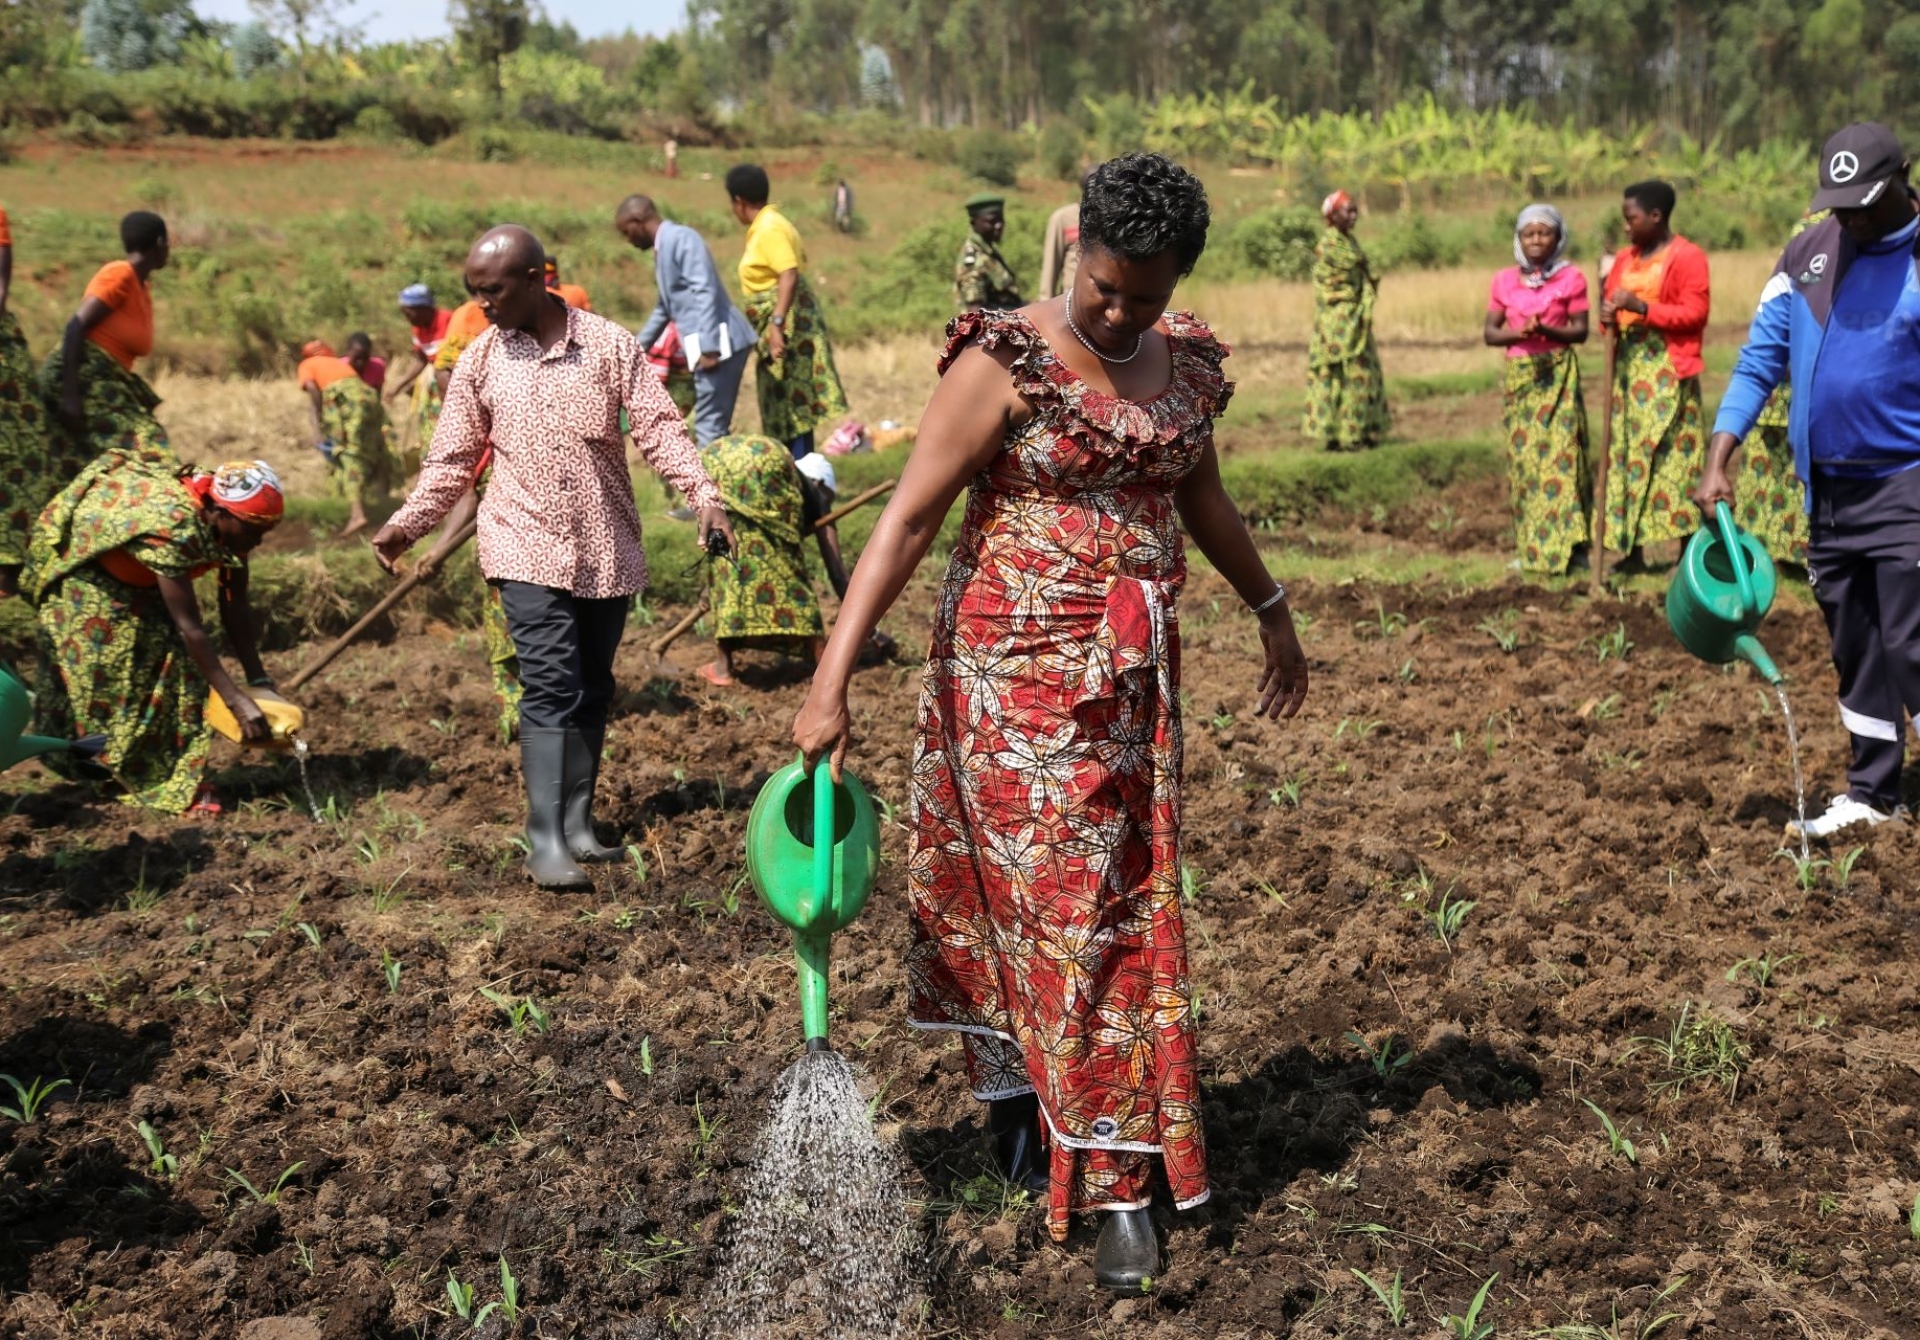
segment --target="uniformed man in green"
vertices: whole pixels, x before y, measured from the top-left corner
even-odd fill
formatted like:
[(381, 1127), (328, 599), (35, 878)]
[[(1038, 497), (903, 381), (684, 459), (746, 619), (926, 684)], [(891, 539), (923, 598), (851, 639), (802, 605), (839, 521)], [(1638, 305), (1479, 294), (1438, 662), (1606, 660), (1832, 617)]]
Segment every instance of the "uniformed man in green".
[(982, 193), (965, 201), (972, 232), (963, 247), (955, 269), (955, 291), (960, 310), (1010, 310), (1024, 305), (1015, 276), (996, 247), (1005, 230), (1004, 197)]

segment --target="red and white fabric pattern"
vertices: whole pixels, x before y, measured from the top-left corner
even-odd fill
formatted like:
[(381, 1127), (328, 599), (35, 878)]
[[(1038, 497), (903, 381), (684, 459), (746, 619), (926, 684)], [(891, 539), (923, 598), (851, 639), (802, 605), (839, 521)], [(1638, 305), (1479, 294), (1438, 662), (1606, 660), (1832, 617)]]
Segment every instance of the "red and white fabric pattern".
[(651, 466), (684, 494), (695, 509), (719, 504), (719, 497), (676, 410), (631, 332), (602, 317), (569, 307), (567, 336), (545, 352), (532, 334), (490, 327), (473, 342), (454, 371), (428, 456), (413, 494), (391, 523), (413, 542), (433, 528), (472, 484), (482, 454), (491, 443), (494, 469), (478, 515), (478, 558), (489, 580), (526, 582), (593, 599), (633, 595), (646, 586), (646, 560), (618, 415), (626, 410), (630, 434)]

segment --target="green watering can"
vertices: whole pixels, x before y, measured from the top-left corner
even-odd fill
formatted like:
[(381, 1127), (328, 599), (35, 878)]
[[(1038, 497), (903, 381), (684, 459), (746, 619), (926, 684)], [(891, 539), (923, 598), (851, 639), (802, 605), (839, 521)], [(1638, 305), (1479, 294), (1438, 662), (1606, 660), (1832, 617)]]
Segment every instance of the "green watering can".
[(848, 772), (837, 786), (824, 759), (809, 775), (803, 757), (774, 774), (757, 794), (747, 828), (747, 867), (755, 889), (774, 917), (793, 930), (806, 1045), (809, 1051), (828, 1051), (827, 975), (830, 936), (856, 919), (871, 893), (878, 866), (879, 827), (872, 801), (861, 783)]
[(1716, 528), (1702, 528), (1688, 542), (1667, 592), (1666, 613), (1675, 636), (1692, 654), (1709, 663), (1722, 664), (1738, 659), (1748, 661), (1768, 684), (1779, 685), (1785, 678), (1753, 635), (1772, 604), (1776, 591), (1776, 573), (1770, 557), (1758, 540), (1737, 528), (1730, 507), (1723, 501), (1716, 508)]
[(0, 771), (31, 758), (53, 752), (70, 750), (88, 756), (98, 755), (106, 743), (103, 737), (92, 736), (76, 741), (26, 734), (25, 730), (31, 714), (31, 700), (25, 687), (8, 669), (0, 666)]

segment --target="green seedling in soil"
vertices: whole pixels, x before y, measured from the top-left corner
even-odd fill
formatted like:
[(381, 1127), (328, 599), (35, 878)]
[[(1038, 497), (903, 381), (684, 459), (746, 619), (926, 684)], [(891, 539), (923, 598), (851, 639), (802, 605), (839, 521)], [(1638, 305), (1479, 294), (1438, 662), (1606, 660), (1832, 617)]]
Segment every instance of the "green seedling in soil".
[(1277, 806), (1283, 803), (1294, 809), (1299, 809), (1308, 775), (1303, 772), (1294, 774), (1269, 791), (1269, 803)]
[(1451, 951), (1453, 940), (1463, 928), (1466, 917), (1478, 905), (1476, 900), (1454, 897), (1451, 890), (1442, 893), (1437, 904), (1423, 910), (1423, 915), (1447, 948)]
[(1376, 601), (1375, 617), (1370, 621), (1362, 620), (1356, 622), (1356, 629), (1362, 632), (1370, 632), (1382, 639), (1396, 637), (1405, 631), (1409, 622), (1403, 613), (1385, 611), (1383, 601)]
[(364, 835), (355, 842), (354, 850), (358, 858), (362, 863), (370, 865), (377, 863), (383, 854), (383, 849), (376, 836)]
[(475, 1287), (461, 1281), (450, 1267), (446, 1289), (454, 1314), (478, 1330), (498, 1307), (497, 1303), (486, 1304), (476, 1312), (474, 1308)]
[(750, 885), (751, 877), (749, 873), (743, 871), (722, 895), (719, 906), (729, 916), (737, 915), (740, 909), (742, 891)]
[(1384, 722), (1379, 720), (1372, 720), (1361, 718), (1342, 718), (1338, 724), (1333, 738), (1337, 741), (1350, 733), (1356, 740), (1365, 741), (1380, 729)]
[(524, 1034), (529, 1028), (538, 1033), (544, 1034), (549, 1030), (550, 1016), (534, 997), (528, 996), (517, 1000), (493, 989), (482, 986), (479, 993), (503, 1012), (516, 1036)]
[(143, 916), (155, 908), (164, 895), (164, 890), (156, 886), (149, 886), (146, 879), (146, 858), (142, 856), (134, 885), (125, 896), (126, 909), (132, 915)]
[(1609, 660), (1624, 661), (1636, 645), (1628, 636), (1623, 623), (1618, 623), (1611, 633), (1591, 640), (1591, 645), (1594, 649), (1598, 664), (1604, 664)]
[(165, 1150), (162, 1139), (148, 1121), (141, 1120), (135, 1127), (150, 1156), (150, 1173), (170, 1181), (177, 1176), (179, 1169), (178, 1157)]
[(1400, 1048), (1400, 1039), (1396, 1036), (1389, 1036), (1376, 1048), (1360, 1032), (1351, 1030), (1344, 1034), (1345, 1039), (1353, 1043), (1368, 1060), (1377, 1078), (1383, 1081), (1410, 1063), (1413, 1058), (1412, 1051)]
[(629, 843), (625, 848), (638, 885), (644, 886), (648, 878), (648, 867), (643, 847), (636, 843)]
[(1508, 608), (1495, 615), (1486, 616), (1476, 626), (1476, 630), (1486, 633), (1494, 640), (1500, 651), (1509, 654), (1513, 653), (1521, 643), (1522, 635), (1519, 625), (1520, 615), (1518, 610)]
[(705, 1117), (700, 1098), (696, 1094), (695, 1111), (697, 1134), (697, 1149), (703, 1163), (727, 1120), (721, 1116), (710, 1120)]
[(654, 1069), (649, 1036), (642, 1039), (639, 1054), (639, 1063), (642, 1074), (650, 1079), (654, 1073)]
[(1459, 515), (1451, 505), (1443, 504), (1437, 514), (1426, 521), (1426, 528), (1437, 534), (1450, 534), (1457, 529), (1460, 519)]
[(1418, 672), (1414, 658), (1410, 657), (1396, 670), (1396, 678), (1403, 684), (1411, 685), (1418, 680)]
[(452, 719), (433, 718), (428, 722), (432, 728), (444, 737), (450, 738), (458, 732), (458, 723)]
[(1442, 1318), (1442, 1326), (1448, 1334), (1458, 1340), (1487, 1340), (1495, 1335), (1495, 1326), (1489, 1322), (1481, 1322), (1479, 1318), (1491, 1289), (1499, 1277), (1498, 1271), (1482, 1284), (1462, 1316), (1449, 1315)]
[(1794, 868), (1796, 883), (1802, 892), (1810, 893), (1821, 884), (1822, 872), (1832, 867), (1833, 861), (1817, 856), (1810, 856), (1803, 860), (1798, 852), (1784, 846), (1774, 853), (1775, 858), (1787, 860)]
[(24, 1085), (12, 1075), (0, 1074), (0, 1078), (13, 1090), (16, 1097), (15, 1105), (0, 1104), (0, 1116), (5, 1116), (22, 1125), (33, 1124), (50, 1096), (60, 1088), (71, 1087), (71, 1081), (65, 1078), (48, 1081), (41, 1077), (35, 1077), (30, 1084)]
[(1231, 712), (1222, 705), (1210, 719), (1209, 724), (1216, 731), (1223, 731), (1234, 724), (1234, 718)]
[(1849, 887), (1854, 868), (1867, 849), (1863, 844), (1852, 848), (1842, 855), (1833, 859), (1832, 868), (1836, 889), (1844, 890)]
[(1616, 692), (1595, 703), (1591, 713), (1592, 719), (1602, 722), (1612, 721), (1619, 716), (1621, 696)]
[(1582, 1099), (1583, 1103), (1591, 1110), (1601, 1123), (1603, 1134), (1612, 1155), (1623, 1158), (1630, 1164), (1637, 1165), (1638, 1159), (1637, 1148), (1604, 1110), (1590, 1100)]
[(503, 1254), (500, 1258), (500, 1276), (502, 1296), (500, 1307), (501, 1314), (511, 1327), (517, 1325), (522, 1315), (519, 1299), (517, 1281), (511, 1272), (507, 1258)]
[(296, 924), (296, 928), (308, 941), (312, 947), (319, 948), (322, 942), (322, 934), (313, 923), (303, 921)]
[(1490, 764), (1495, 758), (1500, 744), (1496, 736), (1496, 726), (1502, 719), (1500, 714), (1491, 714), (1486, 721), (1483, 732), (1483, 753)]
[(1195, 904), (1206, 892), (1208, 885), (1208, 877), (1205, 870), (1183, 861), (1180, 865), (1180, 885), (1182, 901), (1187, 904)]
[(1909, 1215), (1908, 1225), (1911, 1240), (1920, 1241), (1920, 1195), (1917, 1194)]
[(962, 1208), (982, 1216), (1004, 1221), (1022, 1217), (1035, 1202), (1032, 1192), (1008, 1182), (996, 1172), (982, 1172), (953, 1184), (952, 1190), (954, 1198), (952, 1202), (936, 1202), (934, 1207), (948, 1213)]
[(399, 888), (400, 883), (412, 872), (409, 866), (383, 887), (378, 885), (366, 886), (371, 898), (372, 909), (376, 914), (385, 915), (397, 909), (411, 896), (410, 892)]
[(1608, 752), (1601, 755), (1600, 761), (1603, 767), (1610, 771), (1615, 770), (1638, 771), (1646, 760), (1643, 752), (1637, 749), (1630, 749), (1624, 752)]
[(1649, 1086), (1654, 1095), (1676, 1096), (1693, 1083), (1712, 1082), (1721, 1085), (1731, 1099), (1737, 1090), (1737, 1085), (1748, 1056), (1748, 1049), (1740, 1043), (1731, 1026), (1704, 1009), (1696, 1013), (1688, 1001), (1674, 1021), (1666, 1038), (1638, 1037), (1631, 1039), (1622, 1059), (1646, 1051), (1659, 1058), (1670, 1076)]
[(1404, 1296), (1402, 1272), (1396, 1268), (1391, 1284), (1384, 1286), (1366, 1273), (1356, 1268), (1350, 1268), (1351, 1275), (1365, 1284), (1386, 1310), (1393, 1325), (1397, 1328), (1405, 1326), (1410, 1315)]
[(1261, 880), (1256, 887), (1270, 900), (1284, 910), (1291, 910), (1284, 894), (1270, 880)]
[(287, 1182), (304, 1166), (304, 1161), (297, 1161), (286, 1168), (277, 1178), (269, 1191), (263, 1193), (257, 1186), (237, 1170), (225, 1169), (226, 1177), (234, 1187), (245, 1192), (255, 1204), (278, 1205)]
[(1653, 1311), (1684, 1287), (1690, 1277), (1683, 1274), (1655, 1293), (1640, 1321), (1629, 1328), (1622, 1325), (1617, 1300), (1611, 1307), (1610, 1323), (1605, 1326), (1589, 1323), (1571, 1323), (1530, 1332), (1534, 1340), (1651, 1340), (1660, 1331), (1687, 1314), (1677, 1310), (1655, 1315)]
[(396, 994), (401, 980), (403, 965), (402, 961), (392, 956), (389, 949), (383, 948), (381, 966), (389, 994)]
[(1731, 984), (1739, 984), (1743, 978), (1750, 982), (1756, 989), (1764, 990), (1769, 986), (1776, 971), (1787, 964), (1803, 957), (1795, 952), (1781, 955), (1764, 954), (1739, 960), (1724, 973), (1724, 980)]

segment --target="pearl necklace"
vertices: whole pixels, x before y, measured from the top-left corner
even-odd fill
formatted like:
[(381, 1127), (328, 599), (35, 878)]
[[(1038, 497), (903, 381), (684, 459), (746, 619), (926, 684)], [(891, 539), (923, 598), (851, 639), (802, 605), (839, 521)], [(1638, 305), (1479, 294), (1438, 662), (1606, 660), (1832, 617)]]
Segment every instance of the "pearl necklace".
[(1063, 295), (1063, 308), (1069, 329), (1083, 346), (1097, 357), (1110, 364), (1121, 365), (1132, 361), (1140, 352), (1144, 342), (1144, 333), (1137, 336), (1133, 350), (1124, 357), (1116, 357), (1108, 354), (1101, 349), (1082, 332), (1075, 321), (1070, 295)]

